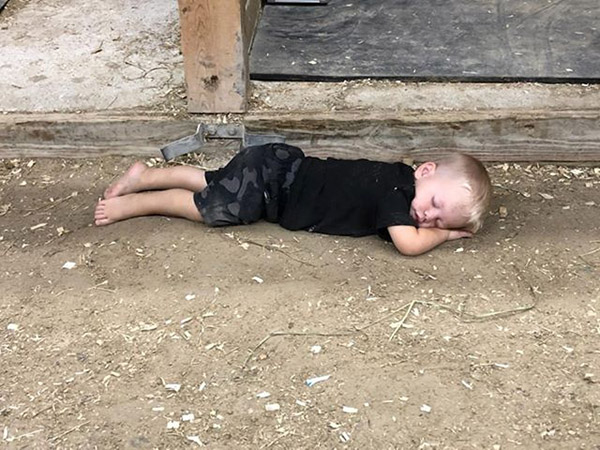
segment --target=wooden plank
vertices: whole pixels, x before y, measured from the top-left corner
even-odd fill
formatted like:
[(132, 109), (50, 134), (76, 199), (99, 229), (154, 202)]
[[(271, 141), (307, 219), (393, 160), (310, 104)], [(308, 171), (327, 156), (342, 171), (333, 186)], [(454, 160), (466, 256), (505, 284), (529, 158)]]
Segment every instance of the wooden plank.
[[(389, 161), (396, 161), (408, 158), (418, 161), (434, 158), (447, 151), (463, 151), (486, 161), (522, 161), (596, 163), (600, 162), (600, 110), (573, 110), (551, 111), (533, 110), (515, 113), (503, 112), (460, 113), (452, 112), (398, 114), (377, 112), (286, 113), (282, 112), (254, 113), (246, 116), (245, 124), (249, 132), (277, 133), (286, 136), (288, 143), (301, 147), (308, 155), (351, 159), (362, 158)], [(0, 115), (0, 158), (62, 157), (67, 158), (97, 157), (110, 155), (162, 157), (158, 149), (166, 144), (195, 131), (198, 121), (209, 120), (210, 116), (192, 119), (158, 115), (85, 113), (81, 114)], [(214, 141), (202, 150), (210, 156), (240, 146), (237, 141)]]
[[(198, 121), (189, 119), (175, 119), (169, 116), (156, 116), (140, 114), (123, 115), (87, 113), (88, 114), (18, 114), (0, 115), (0, 158), (24, 158), (43, 157), (82, 158), (106, 156), (110, 155), (156, 157), (161, 158), (160, 148), (170, 142), (195, 132)], [(225, 146), (236, 145), (231, 142), (208, 145), (205, 151), (213, 151)]]
[[(188, 111), (196, 113), (245, 112), (248, 78), (248, 53), (249, 43), (257, 17), (255, 9), (249, 8), (253, 3), (249, 3), (247, 14), (246, 0), (178, 0), (179, 5), (181, 29), (181, 42), (184, 59), (184, 68), (187, 87)], [(249, 19), (244, 33), (242, 24), (245, 17)]]
[(420, 161), (434, 158), (448, 151), (462, 151), (485, 161), (525, 161), (600, 162), (600, 110), (526, 111), (514, 112), (507, 111), (459, 113), (451, 112), (399, 114), (391, 112), (359, 112), (303, 113), (266, 112), (249, 115), (244, 120), (249, 132), (283, 134), (288, 143), (299, 146), (309, 155), (350, 159), (365, 158), (387, 161), (396, 161), (408, 158)]

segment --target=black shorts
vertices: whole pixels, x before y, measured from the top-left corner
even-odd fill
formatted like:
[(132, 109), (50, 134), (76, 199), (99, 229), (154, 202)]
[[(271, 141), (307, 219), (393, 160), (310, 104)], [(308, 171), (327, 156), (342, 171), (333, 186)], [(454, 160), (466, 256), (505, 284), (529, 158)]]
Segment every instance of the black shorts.
[(224, 168), (205, 172), (207, 186), (203, 191), (194, 193), (194, 201), (205, 223), (210, 226), (218, 226), (248, 224), (263, 219), (272, 222), (277, 222), (285, 206), (291, 184), (304, 157), (302, 149), (284, 144), (274, 143), (242, 149)]

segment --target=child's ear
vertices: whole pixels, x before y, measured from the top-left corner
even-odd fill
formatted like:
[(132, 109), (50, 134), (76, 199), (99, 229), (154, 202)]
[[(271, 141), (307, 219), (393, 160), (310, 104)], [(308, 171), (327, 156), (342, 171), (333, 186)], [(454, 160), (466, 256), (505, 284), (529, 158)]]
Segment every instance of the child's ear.
[(424, 177), (430, 176), (434, 174), (437, 166), (435, 162), (426, 162), (418, 166), (414, 174), (415, 178), (418, 179)]

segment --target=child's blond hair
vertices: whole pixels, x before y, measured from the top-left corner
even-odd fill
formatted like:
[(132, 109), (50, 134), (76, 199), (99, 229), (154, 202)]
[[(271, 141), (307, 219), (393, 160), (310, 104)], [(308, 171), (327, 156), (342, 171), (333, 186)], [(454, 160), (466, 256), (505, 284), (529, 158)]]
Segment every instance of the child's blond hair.
[(489, 210), (492, 192), (492, 187), (490, 179), (486, 169), (480, 161), (473, 157), (460, 152), (456, 152), (442, 157), (434, 161), (438, 170), (455, 178), (462, 178), (462, 186), (470, 193), (466, 203), (467, 210), (465, 216), (467, 223), (465, 229), (473, 233), (477, 232), (482, 226), (486, 215)]

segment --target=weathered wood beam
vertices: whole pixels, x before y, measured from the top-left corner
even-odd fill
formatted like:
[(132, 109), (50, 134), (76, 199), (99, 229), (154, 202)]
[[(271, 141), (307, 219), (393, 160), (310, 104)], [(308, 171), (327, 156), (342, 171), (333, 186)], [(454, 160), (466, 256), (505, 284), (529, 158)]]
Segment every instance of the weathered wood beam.
[(273, 133), (285, 135), (287, 142), (303, 148), (307, 154), (324, 157), (328, 156), (348, 159), (367, 158), (376, 160), (395, 161), (408, 158), (420, 161), (434, 158), (450, 151), (461, 151), (472, 155), (484, 161), (523, 161), (600, 162), (600, 110), (594, 110), (531, 111), (459, 112), (445, 112), (400, 114), (395, 112), (363, 111), (319, 113), (279, 112), (254, 113), (245, 117), (246, 128), (253, 133)]
[(75, 114), (18, 114), (0, 115), (0, 158), (23, 158), (44, 157), (77, 158), (99, 157), (107, 155), (161, 157), (160, 148), (174, 140), (195, 133), (197, 121), (188, 119), (175, 119), (169, 116), (140, 114), (105, 114), (97, 113)]
[(260, 14), (261, 0), (178, 0), (180, 14), (181, 38), (188, 102), (188, 111), (194, 113), (242, 112), (246, 110), (249, 77), (248, 70), (248, 56), (252, 38)]
[[(479, 113), (438, 112), (402, 114), (387, 112), (348, 112), (312, 113), (256, 112), (245, 116), (245, 126), (250, 132), (283, 134), (288, 143), (299, 146), (309, 155), (352, 159), (361, 158), (390, 161), (396, 161), (408, 158), (420, 161), (433, 158), (449, 151), (463, 151), (486, 161), (522, 161), (600, 163), (600, 110), (524, 111), (516, 113), (507, 111)], [(209, 121), (211, 116), (191, 118), (174, 118), (170, 116), (129, 113), (116, 114), (86, 113), (82, 114), (14, 114), (0, 115), (0, 158), (51, 157), (78, 158), (112, 155), (161, 157), (159, 149), (168, 143), (195, 132), (198, 121)], [(209, 154), (225, 149), (229, 150), (240, 145), (235, 141), (213, 141), (202, 150)]]

